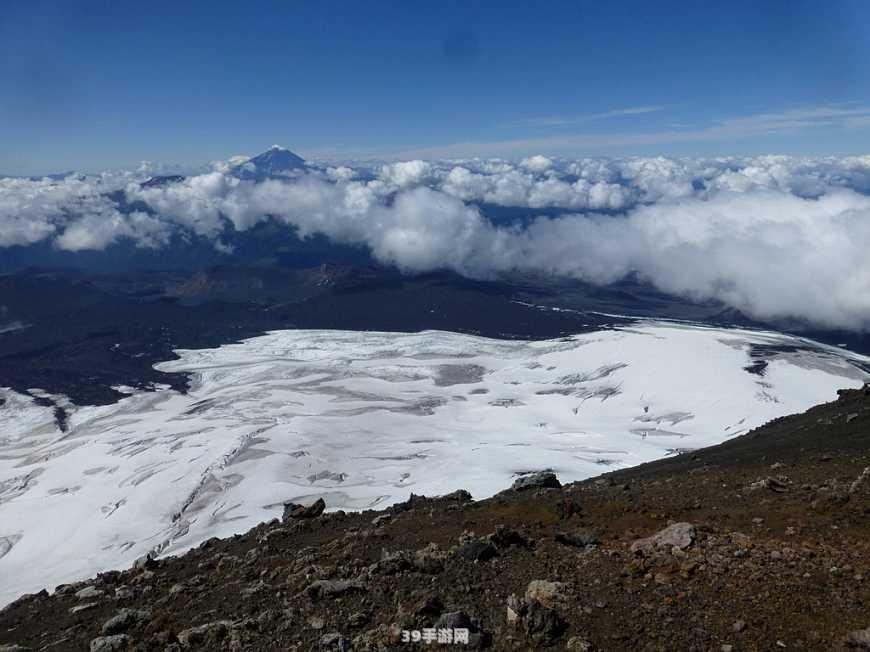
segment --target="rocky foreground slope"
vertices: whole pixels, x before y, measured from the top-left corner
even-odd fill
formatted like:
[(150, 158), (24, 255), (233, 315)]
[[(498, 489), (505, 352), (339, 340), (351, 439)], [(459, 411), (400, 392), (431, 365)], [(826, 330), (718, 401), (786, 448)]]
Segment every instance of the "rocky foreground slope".
[(475, 502), (462, 490), (439, 498), (416, 497), (382, 512), (320, 514), (322, 505), (287, 507), (284, 520), (263, 524), (243, 535), (209, 542), (181, 557), (139, 562), (137, 568), (102, 574), (92, 580), (21, 598), (0, 612), (0, 650), (358, 650), (483, 647), (499, 650), (746, 650), (870, 648), (870, 385), (861, 390), (841, 391), (839, 400), (768, 424), (725, 444), (563, 487), (548, 473), (521, 477), (516, 486), (488, 500)]

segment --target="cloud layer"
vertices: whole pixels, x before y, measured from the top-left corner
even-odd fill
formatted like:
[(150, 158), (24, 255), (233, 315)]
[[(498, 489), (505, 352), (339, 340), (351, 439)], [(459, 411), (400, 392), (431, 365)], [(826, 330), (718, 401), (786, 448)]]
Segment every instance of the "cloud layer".
[[(515, 272), (553, 273), (604, 285), (635, 271), (662, 290), (699, 299), (718, 299), (760, 319), (803, 318), (821, 325), (869, 330), (870, 322), (870, 157), (803, 159), (776, 156), (739, 159), (553, 159), (538, 155), (516, 163), (502, 160), (410, 161), (378, 165), (351, 165), (314, 170), (294, 180), (271, 180), (257, 184), (232, 177), (225, 163), (178, 183), (142, 188), (145, 170), (54, 180), (0, 179), (0, 248), (48, 241), (62, 251), (101, 250), (123, 239), (143, 248), (159, 248), (177, 234), (209, 239), (220, 249), (227, 247), (227, 233), (246, 230), (269, 217), (296, 228), (303, 236), (318, 233), (341, 243), (365, 244), (377, 259), (410, 272), (448, 268), (476, 278)], [(522, 224), (492, 221), (493, 205), (525, 209)]]

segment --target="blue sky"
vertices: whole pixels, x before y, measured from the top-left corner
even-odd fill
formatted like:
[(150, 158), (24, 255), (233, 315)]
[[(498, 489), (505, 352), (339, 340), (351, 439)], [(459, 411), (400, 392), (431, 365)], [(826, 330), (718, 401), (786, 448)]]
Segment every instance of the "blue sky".
[(192, 164), (242, 153), (253, 154), (279, 142), (310, 158), (398, 158), (456, 156), (595, 155), (857, 154), (870, 152), (870, 2), (624, 2), (620, 3), (328, 2), (65, 2), (7, 3), (0, 17), (0, 173), (21, 174), (127, 166), (143, 160)]

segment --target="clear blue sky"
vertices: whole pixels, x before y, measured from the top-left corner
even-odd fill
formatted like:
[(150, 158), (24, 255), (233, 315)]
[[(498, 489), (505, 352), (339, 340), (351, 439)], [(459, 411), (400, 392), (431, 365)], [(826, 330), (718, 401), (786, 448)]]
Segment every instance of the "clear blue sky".
[(870, 152), (870, 2), (775, 1), (729, 2), (397, 2), (162, 2), (29, 1), (4, 3), (0, 18), (0, 172), (19, 174), (125, 166), (144, 160), (191, 163), (260, 151), (277, 142), (308, 156), (353, 157), (521, 156), (536, 152), (560, 155), (687, 155), (775, 153), (836, 154)]

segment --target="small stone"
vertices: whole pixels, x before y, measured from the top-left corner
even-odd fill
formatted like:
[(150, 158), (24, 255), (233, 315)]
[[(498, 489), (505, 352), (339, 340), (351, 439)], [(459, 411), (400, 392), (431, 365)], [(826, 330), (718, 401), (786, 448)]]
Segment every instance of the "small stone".
[(336, 580), (317, 580), (309, 585), (306, 589), (307, 595), (314, 600), (339, 596), (351, 592), (366, 592), (366, 587), (360, 582)]
[(531, 545), (527, 538), (515, 530), (509, 529), (502, 525), (498, 525), (492, 534), (488, 535), (487, 539), (496, 546), (501, 549), (506, 549), (514, 546), (527, 548)]
[(69, 613), (74, 614), (84, 611), (89, 610), (99, 605), (99, 602), (86, 602), (88, 603), (83, 603), (70, 608)]
[(437, 546), (437, 544), (431, 543), (426, 547), (415, 552), (411, 563), (414, 568), (424, 573), (436, 574), (442, 572), (444, 568), (444, 561), (448, 555)]
[(733, 623), (732, 627), (733, 631), (738, 633), (742, 632), (746, 630), (747, 626), (746, 622), (742, 620), (738, 620)]
[(341, 652), (345, 652), (352, 649), (352, 642), (348, 639), (338, 632), (331, 632), (321, 636), (318, 642), (319, 649), (326, 650), (335, 650)]
[(150, 621), (152, 613), (148, 610), (141, 610), (125, 608), (118, 611), (116, 615), (111, 618), (104, 623), (101, 630), (103, 635), (110, 635), (123, 633), (133, 626)]
[(479, 540), (466, 543), (460, 546), (457, 550), (457, 555), (465, 560), (475, 562), (485, 562), (497, 556), (499, 551), (489, 542)]
[(99, 597), (103, 595), (103, 591), (93, 586), (88, 586), (76, 592), (75, 597), (78, 599), (88, 599), (95, 598)]
[(521, 606), (518, 599), (515, 594), (511, 594), (508, 599), (506, 610), (506, 620), (509, 625), (515, 626), (520, 622), (520, 617)]
[(536, 600), (546, 607), (552, 608), (567, 601), (566, 590), (565, 584), (558, 582), (553, 582), (545, 580), (533, 580), (528, 584), (525, 596), (527, 600)]
[(104, 636), (93, 639), (90, 644), (90, 652), (116, 652), (126, 648), (130, 640), (128, 636), (123, 634)]
[(134, 561), (133, 565), (133, 569), (138, 570), (149, 570), (157, 566), (157, 562), (155, 561), (153, 552), (150, 552), (138, 558)]
[(529, 601), (523, 617), (523, 623), (526, 635), (534, 641), (546, 644), (552, 643), (562, 634), (567, 627), (566, 623), (556, 611), (543, 605), (535, 599)]
[(856, 630), (849, 633), (846, 638), (846, 645), (849, 647), (861, 649), (870, 649), (870, 628), (862, 630)]
[(444, 605), (439, 597), (430, 595), (425, 598), (415, 605), (413, 612), (416, 617), (431, 618), (439, 617), (444, 610)]
[(187, 648), (201, 646), (213, 649), (217, 647), (217, 643), (225, 637), (233, 623), (230, 621), (215, 621), (181, 631), (177, 636), (179, 642), (183, 648)]
[(369, 622), (371, 618), (371, 613), (362, 611), (353, 613), (348, 619), (348, 625), (353, 628), (359, 628), (365, 626)]
[(591, 643), (583, 638), (574, 636), (567, 641), (566, 648), (567, 652), (591, 652), (593, 648)]
[(598, 545), (600, 542), (598, 535), (592, 530), (585, 528), (581, 528), (571, 532), (559, 532), (554, 537), (556, 541), (565, 545), (580, 547), (585, 547), (591, 545)]
[(322, 497), (310, 505), (306, 506), (294, 503), (285, 503), (282, 520), (295, 519), (301, 519), (314, 518), (319, 516), (324, 512), (326, 505)]
[(435, 628), (456, 629), (470, 629), (472, 625), (470, 618), (464, 611), (454, 611), (452, 612), (445, 612), (439, 617), (434, 626)]

